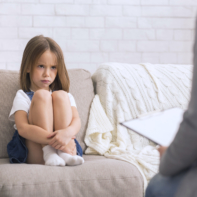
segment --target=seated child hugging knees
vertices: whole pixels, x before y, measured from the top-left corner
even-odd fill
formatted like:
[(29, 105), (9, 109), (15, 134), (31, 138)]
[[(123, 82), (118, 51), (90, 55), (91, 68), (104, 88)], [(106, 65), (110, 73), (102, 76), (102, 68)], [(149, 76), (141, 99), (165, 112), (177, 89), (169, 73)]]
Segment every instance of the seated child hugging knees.
[(23, 55), (20, 70), (20, 90), (17, 91), (9, 117), (10, 120), (15, 122), (14, 126), (15, 130), (14, 136), (7, 146), (8, 155), (11, 163), (44, 164), (54, 166), (79, 165), (84, 162), (82, 155), (82, 149), (81, 147), (75, 138), (81, 127), (81, 123), (74, 98), (69, 92), (69, 87), (70, 83), (68, 73), (64, 61), (63, 52), (57, 43), (50, 38), (40, 35), (32, 38), (26, 45)]

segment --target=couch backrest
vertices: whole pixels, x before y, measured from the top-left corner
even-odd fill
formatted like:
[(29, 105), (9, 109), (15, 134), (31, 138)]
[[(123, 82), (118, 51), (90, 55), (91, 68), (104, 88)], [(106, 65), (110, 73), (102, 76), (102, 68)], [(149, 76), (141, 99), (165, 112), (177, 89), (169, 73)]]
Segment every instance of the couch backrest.
[[(14, 127), (13, 129), (14, 122), (9, 121), (8, 118), (13, 102), (13, 100), (19, 87), (19, 71), (0, 70), (0, 158), (4, 158), (8, 157), (7, 150), (7, 145), (9, 141), (10, 141), (12, 137), (14, 132)], [(82, 125), (81, 129), (77, 136), (77, 139), (82, 147), (83, 151), (87, 148), (84, 142), (85, 131), (86, 131), (91, 103), (93, 99), (94, 95), (93, 84), (92, 85), (91, 75), (88, 71), (81, 69), (69, 69), (68, 72), (70, 79), (71, 84), (70, 87), (70, 93), (74, 96), (77, 106), (78, 111), (81, 119)]]

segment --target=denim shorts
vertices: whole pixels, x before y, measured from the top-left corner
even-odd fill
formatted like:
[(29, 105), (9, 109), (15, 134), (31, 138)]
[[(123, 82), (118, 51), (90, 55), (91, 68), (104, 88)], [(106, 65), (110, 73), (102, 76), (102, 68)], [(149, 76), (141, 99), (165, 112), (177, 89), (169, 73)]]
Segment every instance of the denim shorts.
[[(19, 135), (17, 130), (16, 129), (12, 139), (8, 144), (7, 146), (7, 150), (9, 158), (10, 163), (26, 163), (28, 152), (28, 150), (25, 144), (25, 138), (24, 138)], [(76, 139), (74, 139), (76, 144), (77, 154), (77, 155), (82, 156), (83, 154), (83, 153), (82, 149), (80, 145)]]

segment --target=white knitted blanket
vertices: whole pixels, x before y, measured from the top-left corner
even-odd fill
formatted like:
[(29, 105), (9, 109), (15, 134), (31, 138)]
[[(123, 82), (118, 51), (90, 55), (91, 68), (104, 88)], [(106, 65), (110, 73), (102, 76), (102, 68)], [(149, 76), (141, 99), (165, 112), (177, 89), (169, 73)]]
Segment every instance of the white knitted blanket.
[(119, 122), (139, 117), (143, 114), (155, 111), (176, 107), (180, 107), (186, 110), (190, 96), (192, 73), (192, 65), (162, 65), (146, 63), (144, 64), (133, 64), (111, 63), (105, 63), (101, 65), (92, 77), (97, 93), (93, 101), (90, 112), (88, 127), (86, 132), (85, 141), (88, 147), (85, 154), (99, 154), (104, 156), (129, 162), (136, 166), (142, 175), (144, 180), (144, 188), (146, 188), (148, 181), (158, 172), (159, 158), (159, 154), (154, 145), (147, 139), (127, 129), (119, 124)]

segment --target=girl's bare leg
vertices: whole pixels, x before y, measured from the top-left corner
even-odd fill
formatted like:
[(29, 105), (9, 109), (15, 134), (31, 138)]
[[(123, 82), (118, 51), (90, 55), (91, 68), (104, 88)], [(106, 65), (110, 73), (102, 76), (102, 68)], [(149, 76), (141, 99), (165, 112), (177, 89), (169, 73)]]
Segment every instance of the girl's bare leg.
[[(54, 117), (53, 119), (54, 131), (67, 128), (70, 124), (72, 120), (72, 111), (70, 102), (69, 97), (67, 92), (60, 90), (59, 91), (55, 91), (52, 93), (53, 107), (53, 113)], [(75, 143), (73, 138), (65, 148), (64, 148), (63, 152), (68, 152), (71, 147), (73, 147), (74, 150), (73, 155), (76, 155), (76, 148)], [(60, 148), (60, 146), (56, 148)], [(70, 154), (72, 153), (70, 152), (69, 152)], [(67, 148), (68, 147), (70, 148)]]
[[(64, 91), (56, 91), (52, 93), (53, 104), (54, 126), (54, 130), (58, 130), (66, 128), (69, 126), (72, 120), (72, 111), (68, 94)], [(83, 163), (84, 162), (83, 158), (77, 155), (76, 154), (76, 145), (74, 141), (74, 139), (73, 139), (69, 142), (68, 146), (71, 147), (73, 146), (73, 153), (66, 151), (70, 149), (65, 148), (63, 151), (58, 150), (58, 153), (61, 158), (63, 158), (66, 163), (66, 165), (78, 165)]]
[(55, 91), (52, 93), (53, 109), (53, 113), (54, 117), (53, 120), (54, 130), (58, 130), (66, 128), (69, 126), (72, 120), (72, 111), (70, 102), (69, 98), (68, 93), (62, 90), (58, 90), (60, 91)]
[[(29, 124), (31, 124), (36, 125), (50, 132), (49, 133), (53, 132), (53, 115), (52, 98), (50, 92), (49, 92), (45, 90), (39, 90), (35, 92), (33, 97), (32, 100), (29, 112), (29, 118), (28, 116)], [(29, 140), (26, 140), (26, 145), (28, 149), (28, 152), (27, 163), (36, 164), (43, 164), (45, 163), (43, 157), (43, 151), (42, 149), (45, 145), (38, 144)]]

